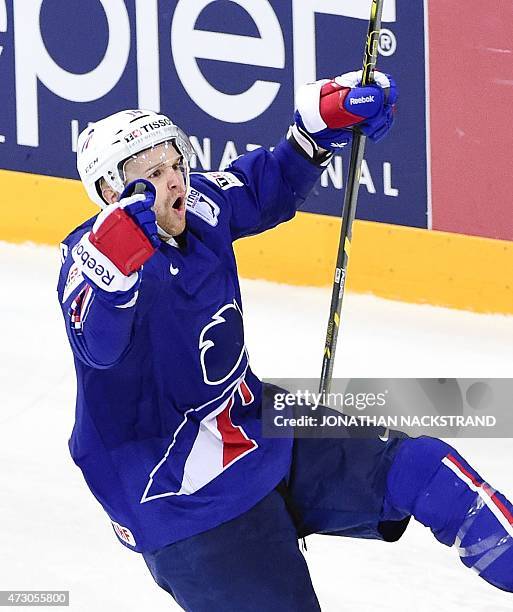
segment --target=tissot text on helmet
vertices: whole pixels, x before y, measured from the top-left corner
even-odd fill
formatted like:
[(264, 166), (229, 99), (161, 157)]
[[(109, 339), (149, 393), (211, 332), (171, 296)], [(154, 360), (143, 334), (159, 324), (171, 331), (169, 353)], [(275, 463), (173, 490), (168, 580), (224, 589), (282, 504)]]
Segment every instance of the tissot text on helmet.
[(167, 125), (172, 125), (172, 122), (168, 118), (164, 118), (156, 121), (153, 121), (141, 126), (126, 136), (125, 137), (125, 142), (129, 143), (139, 138), (148, 133), (161, 127), (165, 127)]

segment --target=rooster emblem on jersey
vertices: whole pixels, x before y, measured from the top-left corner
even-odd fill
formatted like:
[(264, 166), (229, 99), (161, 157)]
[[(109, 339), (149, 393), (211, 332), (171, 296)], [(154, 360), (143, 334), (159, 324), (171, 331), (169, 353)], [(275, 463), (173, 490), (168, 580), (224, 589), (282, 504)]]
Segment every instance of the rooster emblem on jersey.
[(227, 381), (236, 371), (247, 353), (245, 349), (242, 313), (235, 299), (221, 308), (212, 316), (212, 320), (202, 330), (199, 340), (200, 360), (204, 382), (208, 385), (218, 385)]
[(235, 300), (219, 308), (202, 330), (199, 337), (199, 356), (204, 382), (208, 385), (220, 385), (219, 395), (212, 400), (185, 413), (183, 422), (177, 429), (163, 457), (150, 473), (148, 483), (139, 503), (143, 503), (169, 496), (190, 495), (200, 490), (236, 462), (257, 449), (258, 445), (237, 422), (236, 414), (254, 402), (254, 395), (244, 378), (248, 367), (248, 359), (244, 341), (242, 311)]

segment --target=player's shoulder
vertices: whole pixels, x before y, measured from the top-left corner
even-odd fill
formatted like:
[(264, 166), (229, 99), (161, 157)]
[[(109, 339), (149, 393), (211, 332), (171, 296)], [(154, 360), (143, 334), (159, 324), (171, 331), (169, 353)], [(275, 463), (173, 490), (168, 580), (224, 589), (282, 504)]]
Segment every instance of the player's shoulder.
[(84, 278), (78, 266), (74, 261), (71, 255), (71, 251), (85, 233), (91, 230), (97, 216), (94, 216), (81, 224), (71, 231), (60, 243), (60, 254), (61, 264), (57, 287), (59, 300), (63, 305), (84, 282)]
[(235, 188), (241, 188), (245, 186), (245, 178), (238, 173), (228, 170), (224, 171), (191, 172), (191, 185), (199, 188), (204, 187), (205, 189), (214, 191), (221, 194)]
[(212, 227), (217, 227), (225, 209), (225, 216), (229, 208), (229, 201), (234, 194), (232, 190), (244, 187), (243, 181), (234, 172), (192, 172), (190, 176), (190, 187), (188, 192), (186, 204), (188, 212)]
[(94, 223), (97, 217), (97, 214), (82, 223), (73, 229), (60, 243), (72, 244), (79, 241), (83, 234), (91, 230)]
[(91, 230), (97, 216), (96, 214), (75, 228), (60, 242), (61, 264), (65, 263), (70, 251), (81, 238), (86, 233)]

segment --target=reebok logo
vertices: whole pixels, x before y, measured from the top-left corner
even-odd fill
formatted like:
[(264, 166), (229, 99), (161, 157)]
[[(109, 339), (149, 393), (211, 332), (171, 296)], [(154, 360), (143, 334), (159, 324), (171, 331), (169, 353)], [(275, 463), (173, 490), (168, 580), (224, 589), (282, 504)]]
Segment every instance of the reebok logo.
[(114, 279), (114, 275), (106, 269), (103, 265), (99, 264), (91, 254), (85, 250), (83, 244), (79, 243), (74, 249), (76, 256), (81, 260), (83, 265), (89, 269), (96, 277), (96, 282), (98, 282), (100, 286), (104, 285), (109, 287)]
[(374, 102), (375, 100), (375, 96), (371, 95), (369, 96), (364, 96), (357, 98), (351, 98), (350, 101), (350, 106), (354, 105), (358, 105), (360, 104)]

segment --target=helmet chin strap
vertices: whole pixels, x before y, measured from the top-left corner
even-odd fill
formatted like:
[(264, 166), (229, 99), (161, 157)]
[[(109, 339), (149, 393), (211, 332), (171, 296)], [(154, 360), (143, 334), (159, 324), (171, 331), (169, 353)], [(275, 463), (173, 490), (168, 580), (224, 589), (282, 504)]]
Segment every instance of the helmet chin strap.
[(157, 225), (158, 235), (166, 240), (173, 237), (172, 235), (167, 232), (158, 224)]
[(161, 226), (157, 224), (158, 235), (163, 241), (168, 242), (174, 245), (174, 246), (178, 246), (178, 244), (173, 236), (164, 230)]

